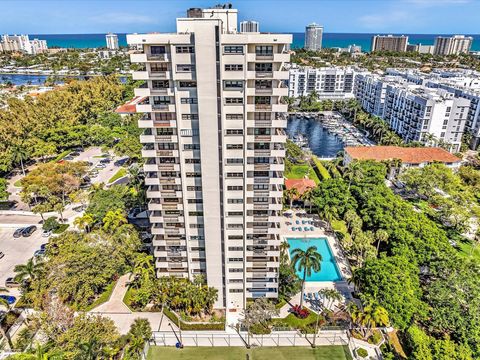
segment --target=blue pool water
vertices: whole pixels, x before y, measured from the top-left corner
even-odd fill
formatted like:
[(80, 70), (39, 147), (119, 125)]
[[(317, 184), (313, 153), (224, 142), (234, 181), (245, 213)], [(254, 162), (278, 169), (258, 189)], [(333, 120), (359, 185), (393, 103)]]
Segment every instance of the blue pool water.
[[(311, 246), (316, 246), (318, 252), (322, 255), (321, 268), (319, 273), (312, 272), (311, 276), (307, 276), (306, 280), (307, 282), (330, 281), (341, 281), (342, 278), (334, 257), (328, 243), (327, 239), (323, 238), (288, 238), (287, 241), (290, 246), (289, 251), (291, 256), (294, 249), (298, 248), (304, 250), (304, 251)], [(302, 280), (303, 276), (303, 271), (299, 271), (297, 267), (297, 274)]]

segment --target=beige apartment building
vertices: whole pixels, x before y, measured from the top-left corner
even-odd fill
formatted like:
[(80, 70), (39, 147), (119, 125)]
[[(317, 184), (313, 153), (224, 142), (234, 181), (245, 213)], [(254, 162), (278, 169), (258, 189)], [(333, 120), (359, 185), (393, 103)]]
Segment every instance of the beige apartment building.
[(179, 276), (192, 279), (199, 274), (205, 275), (209, 285), (219, 289), (217, 307), (242, 310), (248, 299), (263, 296), (276, 299), (278, 292), (279, 247), (281, 240), (279, 234), (286, 136), (285, 131), (287, 106), (281, 99), (289, 94), (284, 82), (289, 74), (282, 66), (291, 59), (287, 51), (293, 35), (280, 34), (242, 33), (237, 30), (237, 10), (224, 5), (210, 9), (197, 9), (188, 13), (190, 17), (177, 19), (177, 33), (128, 34), (127, 42), (139, 49), (131, 54), (131, 61), (140, 65), (141, 69), (133, 73), (133, 79), (146, 81), (134, 94), (140, 98), (136, 111), (144, 114), (138, 124), (144, 131), (141, 137), (145, 165), (148, 205), (152, 228), (155, 263), (158, 276)]
[(408, 36), (381, 35), (377, 35), (372, 37), (372, 45), (371, 50), (372, 52), (379, 51), (403, 52), (407, 51), (408, 40)]

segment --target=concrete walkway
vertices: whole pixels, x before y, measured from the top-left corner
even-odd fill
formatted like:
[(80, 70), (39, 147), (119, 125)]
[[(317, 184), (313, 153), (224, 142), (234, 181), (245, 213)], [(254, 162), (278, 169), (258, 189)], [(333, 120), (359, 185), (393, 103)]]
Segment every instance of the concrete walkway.
[[(110, 318), (115, 324), (121, 334), (126, 334), (129, 330), (132, 323), (138, 318), (145, 318), (149, 321), (153, 331), (171, 331), (171, 327), (169, 326), (170, 320), (160, 312), (133, 312), (124, 304), (123, 299), (127, 290), (130, 274), (125, 274), (119, 278), (109, 300), (90, 311), (89, 314), (95, 314)], [(177, 330), (178, 330), (174, 324), (170, 324)]]

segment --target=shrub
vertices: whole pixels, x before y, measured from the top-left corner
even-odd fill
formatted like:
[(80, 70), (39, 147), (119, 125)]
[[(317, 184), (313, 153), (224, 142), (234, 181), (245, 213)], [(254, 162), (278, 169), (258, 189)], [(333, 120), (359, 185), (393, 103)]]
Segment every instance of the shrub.
[(269, 334), (271, 333), (271, 329), (270, 328), (265, 326), (262, 324), (256, 324), (250, 327), (250, 332), (253, 334), (260, 335), (265, 334)]
[(331, 177), (330, 174), (319, 159), (315, 157), (312, 157), (314, 165), (314, 169), (319, 179), (324, 180), (328, 179)]
[(362, 348), (358, 348), (356, 351), (357, 355), (362, 358), (366, 358), (368, 355), (368, 351), (366, 349)]
[(43, 225), (42, 228), (47, 231), (52, 231), (52, 232), (60, 228), (60, 223), (58, 222), (56, 217), (50, 217), (45, 220)]
[(293, 306), (291, 311), (293, 314), (299, 318), (304, 319), (308, 317), (309, 313), (308, 309), (304, 308), (300, 308), (300, 306), (298, 305), (294, 305), (296, 306)]

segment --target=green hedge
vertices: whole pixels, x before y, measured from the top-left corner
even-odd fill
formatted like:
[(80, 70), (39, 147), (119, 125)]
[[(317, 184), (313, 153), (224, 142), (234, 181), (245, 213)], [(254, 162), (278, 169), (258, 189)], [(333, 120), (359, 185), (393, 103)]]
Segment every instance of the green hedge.
[(325, 180), (330, 178), (331, 177), (329, 172), (328, 171), (317, 157), (313, 156), (312, 159), (313, 163), (313, 167), (316, 173), (321, 180)]
[(220, 331), (225, 330), (225, 323), (186, 323), (179, 319), (176, 314), (169, 309), (168, 308), (164, 308), (163, 312), (174, 324), (182, 330), (220, 330)]

